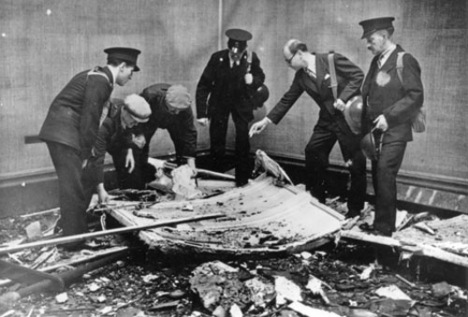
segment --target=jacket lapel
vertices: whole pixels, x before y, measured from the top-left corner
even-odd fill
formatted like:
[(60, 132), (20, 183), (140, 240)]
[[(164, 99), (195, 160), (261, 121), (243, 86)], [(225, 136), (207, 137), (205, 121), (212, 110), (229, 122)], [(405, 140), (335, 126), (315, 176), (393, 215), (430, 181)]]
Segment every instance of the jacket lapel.
[(390, 55), (383, 66), (380, 68), (380, 72), (381, 71), (388, 73), (394, 68), (396, 67), (397, 49), (395, 49)]
[[(319, 90), (319, 94), (323, 97), (321, 98), (326, 99), (325, 95), (327, 95), (329, 90), (331, 91), (331, 87), (324, 85), (326, 82), (324, 78), (327, 72), (329, 72), (328, 59), (328, 54), (317, 54), (316, 57), (317, 85), (318, 83)], [(325, 106), (330, 114), (334, 114), (335, 112), (333, 105), (328, 102), (324, 102)]]
[(320, 92), (322, 89), (322, 85), (326, 71), (327, 68), (325, 64), (324, 66), (324, 62), (322, 56), (324, 54), (318, 54), (317, 53), (315, 62), (316, 66), (317, 84)]
[(371, 62), (371, 64), (368, 72), (365, 79), (362, 89), (362, 93), (364, 101), (365, 103), (366, 99), (366, 98), (369, 92), (370, 86), (372, 79), (373, 78), (375, 73), (378, 69), (377, 62), (378, 56), (375, 56)]
[(316, 56), (315, 64), (316, 77), (315, 79), (310, 76), (304, 69), (298, 71), (302, 71), (302, 75), (306, 84), (306, 88), (311, 90), (315, 94), (319, 94), (320, 92), (320, 87), (322, 80), (320, 80), (320, 78), (318, 66), (318, 60)]
[(109, 68), (107, 66), (99, 69), (101, 70), (101, 71), (106, 74), (107, 78), (108, 76), (110, 86), (113, 87), (114, 83), (114, 80), (113, 75)]
[(309, 76), (306, 72), (305, 70), (301, 69), (300, 72), (302, 72), (302, 77), (304, 81), (305, 85), (305, 89), (308, 90), (312, 91), (313, 94), (318, 94), (319, 92), (317, 85), (317, 81)]
[(221, 64), (224, 69), (229, 69), (230, 67), (230, 60), (228, 52), (228, 50), (225, 50), (223, 54), (222, 59), (223, 59)]

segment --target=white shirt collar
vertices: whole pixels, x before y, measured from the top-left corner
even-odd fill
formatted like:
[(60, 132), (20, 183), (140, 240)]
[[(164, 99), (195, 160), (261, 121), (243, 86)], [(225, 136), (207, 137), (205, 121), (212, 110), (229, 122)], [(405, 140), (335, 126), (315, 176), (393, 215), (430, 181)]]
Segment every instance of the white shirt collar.
[(230, 67), (232, 68), (234, 63), (235, 62), (238, 67), (240, 64), (240, 60), (236, 61), (235, 61), (232, 59), (230, 54), (228, 54), (230, 63)]
[[(307, 62), (306, 72), (308, 73), (312, 73), (315, 77), (316, 71), (316, 58), (314, 55), (310, 54), (304, 54), (303, 56), (304, 60)], [(307, 69), (308, 70), (310, 71), (307, 72)]]
[(392, 43), (386, 50), (381, 53), (379, 59), (381, 67), (383, 66), (389, 57), (396, 48), (396, 44)]

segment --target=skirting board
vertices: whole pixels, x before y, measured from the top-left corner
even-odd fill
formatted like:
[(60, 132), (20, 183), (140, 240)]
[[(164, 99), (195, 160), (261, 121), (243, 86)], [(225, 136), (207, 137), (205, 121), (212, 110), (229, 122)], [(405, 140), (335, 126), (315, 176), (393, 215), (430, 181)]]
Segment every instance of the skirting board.
[[(0, 180), (0, 217), (16, 216), (32, 212), (54, 208), (58, 206), (58, 196), (57, 179), (54, 171), (49, 170), (11, 178), (4, 180)], [(422, 178), (418, 176), (406, 175), (398, 176), (397, 192), (398, 201), (406, 202), (437, 209), (468, 213), (467, 187), (463, 184), (453, 183), (430, 178)], [(287, 173), (290, 166), (300, 169), (305, 165), (302, 159), (284, 157), (271, 155), (271, 157), (286, 168)], [(347, 170), (342, 166), (331, 163), (329, 170), (329, 178), (341, 182), (346, 182)], [(106, 168), (105, 179), (107, 188), (115, 188), (116, 184), (113, 167), (110, 163)], [(368, 195), (373, 196), (372, 182), (369, 176), (367, 189)], [(197, 160), (207, 156), (206, 151), (198, 153)]]

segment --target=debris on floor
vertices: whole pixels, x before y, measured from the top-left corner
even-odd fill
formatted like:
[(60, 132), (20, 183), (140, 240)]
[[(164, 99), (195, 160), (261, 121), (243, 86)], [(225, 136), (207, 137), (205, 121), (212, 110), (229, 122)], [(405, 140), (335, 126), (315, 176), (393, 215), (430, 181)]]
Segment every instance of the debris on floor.
[[(227, 315), (232, 311), (245, 316), (273, 315), (282, 316), (298, 316), (312, 313), (318, 316), (358, 316), (386, 315), (395, 316), (404, 312), (410, 316), (466, 316), (467, 289), (445, 282), (418, 281), (408, 272), (399, 272), (405, 281), (396, 276), (397, 268), (391, 269), (375, 262), (372, 249), (367, 246), (340, 243), (337, 247), (328, 244), (320, 249), (282, 257), (257, 258), (242, 260), (199, 262), (167, 258), (150, 261), (146, 252), (130, 257), (87, 273), (61, 293), (34, 294), (20, 300), (3, 312), (13, 311), (12, 316), (26, 316), (32, 310), (32, 316), (61, 316), (65, 314), (76, 316), (126, 316), (125, 312), (138, 314), (142, 316), (194, 316)], [(90, 257), (91, 251), (79, 253), (69, 253), (59, 249), (57, 253), (38, 265), (38, 269), (56, 265), (56, 272), (65, 270), (81, 257)], [(32, 265), (39, 256), (26, 251), (14, 255), (25, 266)], [(2, 287), (2, 293), (17, 289), (19, 285), (11, 282)], [(65, 259), (70, 265), (57, 265)], [(412, 300), (401, 298), (401, 292)], [(214, 287), (210, 294), (208, 285)], [(8, 256), (7, 260), (16, 261)]]
[[(326, 205), (319, 206), (301, 187), (288, 184), (288, 178), (282, 176), (281, 181), (275, 180), (267, 173), (241, 188), (234, 188), (231, 180), (197, 180), (198, 188), (208, 188), (203, 197), (190, 200), (173, 201), (174, 191), (149, 190), (143, 191), (126, 190), (113, 192), (119, 197), (106, 206), (96, 206), (90, 210), (98, 219), (99, 231), (117, 225), (116, 221), (127, 226), (208, 214), (215, 212), (222, 214), (215, 220), (204, 220), (172, 225), (140, 232), (137, 236), (129, 234), (88, 239), (82, 251), (70, 252), (58, 246), (45, 246), (2, 255), (1, 260), (61, 278), (67, 282), (64, 288), (38, 292), (24, 293), (25, 285), (9, 276), (0, 276), (0, 316), (177, 316), (203, 317), (208, 316), (230, 317), (369, 316), (467, 316), (467, 270), (462, 266), (423, 253), (432, 247), (461, 258), (467, 257), (468, 216), (463, 215), (447, 219), (439, 218), (428, 212), (414, 214), (409, 211), (399, 211), (398, 232), (389, 240), (379, 240), (378, 236), (356, 235), (357, 239), (348, 239), (345, 234), (360, 234), (359, 223), (372, 220), (373, 206), (367, 204), (361, 217), (345, 221), (346, 207), (340, 197), (328, 198)], [(56, 209), (36, 215), (1, 219), (0, 248), (51, 238), (59, 216)], [(88, 270), (83, 267), (114, 254), (122, 254), (120, 258)], [(308, 218), (315, 219), (321, 231), (308, 240), (304, 240), (313, 228), (303, 224)], [(263, 158), (279, 176), (285, 171)], [(319, 208), (327, 221), (314, 214), (307, 214)], [(178, 252), (165, 252), (162, 242)], [(294, 203), (287, 209), (289, 199)], [(270, 214), (264, 210), (276, 210)], [(100, 215), (106, 215), (106, 222)], [(332, 225), (325, 225), (329, 219)]]

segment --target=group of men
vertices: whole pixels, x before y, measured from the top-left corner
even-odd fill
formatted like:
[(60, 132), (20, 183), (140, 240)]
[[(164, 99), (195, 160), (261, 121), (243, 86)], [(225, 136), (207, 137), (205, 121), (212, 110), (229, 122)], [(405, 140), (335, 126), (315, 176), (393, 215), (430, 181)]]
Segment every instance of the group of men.
[[(228, 47), (212, 55), (202, 74), (197, 86), (196, 99), (197, 122), (202, 126), (209, 126), (211, 147), (210, 152), (215, 169), (223, 166), (229, 115), (235, 124), (236, 184), (241, 186), (247, 183), (252, 169), (249, 138), (263, 131), (270, 122), (277, 125), (305, 90), (320, 107), (319, 117), (312, 136), (305, 149), (306, 189), (321, 202), (325, 202), (326, 187), (325, 178), (329, 155), (337, 140), (351, 175), (351, 185), (348, 197), (348, 216), (358, 216), (363, 208), (366, 190), (366, 158), (360, 148), (361, 137), (372, 130), (380, 141), (378, 158), (372, 160), (372, 172), (376, 197), (376, 215), (373, 227), (367, 229), (379, 234), (390, 235), (395, 229), (396, 201), (396, 176), (401, 165), (407, 142), (412, 140), (411, 118), (422, 105), (423, 91), (418, 62), (409, 54), (405, 54), (401, 81), (397, 75), (396, 64), (397, 53), (404, 50), (392, 41), (394, 18), (377, 18), (361, 22), (368, 48), (375, 55), (365, 80), (362, 70), (342, 54), (317, 54), (309, 52), (306, 44), (296, 39), (289, 40), (283, 48), (284, 61), (296, 72), (292, 85), (266, 117), (249, 127), (256, 104), (256, 96), (264, 85), (265, 77), (258, 56), (247, 48), (252, 35), (243, 29), (231, 29), (226, 32)], [(92, 193), (96, 190), (102, 202), (109, 198), (103, 184), (103, 165), (105, 152), (111, 153), (117, 173), (120, 187), (141, 189), (155, 177), (155, 168), (148, 163), (150, 140), (158, 128), (167, 129), (173, 141), (178, 162), (189, 164), (196, 174), (195, 160), (197, 136), (189, 91), (181, 85), (157, 84), (147, 87), (139, 94), (128, 95), (124, 100), (109, 102), (114, 85), (124, 86), (132, 77), (133, 72), (139, 71), (137, 60), (140, 50), (119, 47), (104, 50), (108, 54), (107, 65), (78, 73), (54, 99), (39, 136), (46, 142), (59, 179), (59, 195), (62, 228), (65, 236), (87, 231), (86, 212)], [(347, 102), (361, 93), (363, 98), (362, 129), (358, 134), (350, 128), (343, 113)], [(336, 91), (331, 87), (336, 73)]]
[[(61, 213), (60, 225), (64, 235), (72, 235), (86, 232), (88, 228), (86, 212), (91, 200), (93, 193), (97, 192), (100, 200), (104, 202), (110, 197), (104, 187), (103, 172), (105, 153), (111, 154), (116, 169), (120, 188), (128, 188), (143, 189), (147, 183), (155, 178), (156, 168), (148, 163), (149, 142), (158, 128), (168, 129), (173, 141), (178, 158), (188, 164), (195, 170), (195, 155), (197, 138), (189, 91), (181, 85), (157, 84), (147, 87), (139, 94), (131, 94), (123, 100), (109, 99), (115, 85), (123, 86), (131, 79), (134, 72), (139, 71), (137, 60), (140, 51), (134, 48), (116, 47), (104, 50), (107, 55), (107, 66), (84, 71), (74, 76), (56, 97), (52, 103), (39, 135), (47, 145), (59, 180), (59, 201)], [(64, 247), (71, 249), (80, 247), (80, 243), (70, 243)]]
[[(363, 72), (347, 58), (337, 53), (333, 54), (333, 66), (330, 65), (327, 54), (317, 54), (309, 52), (306, 44), (294, 39), (288, 41), (282, 50), (286, 63), (296, 72), (292, 85), (266, 117), (251, 126), (250, 135), (261, 133), (269, 123), (278, 123), (305, 90), (320, 107), (319, 117), (313, 133), (305, 149), (306, 173), (306, 189), (321, 202), (325, 202), (325, 170), (328, 165), (328, 157), (337, 140), (351, 175), (351, 183), (347, 202), (348, 210), (347, 217), (359, 216), (364, 204), (366, 189), (366, 159), (361, 148), (363, 136), (369, 134), (374, 142), (372, 146), (376, 155), (371, 156), (373, 184), (375, 193), (375, 216), (373, 225), (361, 227), (365, 230), (375, 234), (390, 236), (395, 231), (397, 194), (396, 187), (396, 177), (401, 166), (407, 144), (412, 138), (412, 121), (422, 107), (423, 101), (423, 89), (420, 66), (415, 58), (406, 52), (403, 57), (403, 69), (397, 66), (398, 55), (405, 51), (400, 46), (394, 43), (392, 37), (394, 29), (392, 16), (361, 21), (359, 24), (363, 27), (362, 39), (366, 39), (366, 46), (375, 56), (372, 61), (365, 81)], [(361, 132), (357, 133), (352, 130), (343, 113), (347, 102), (362, 93)], [(333, 92), (333, 85), (336, 85), (336, 96)], [(331, 79), (336, 75), (336, 84)]]

